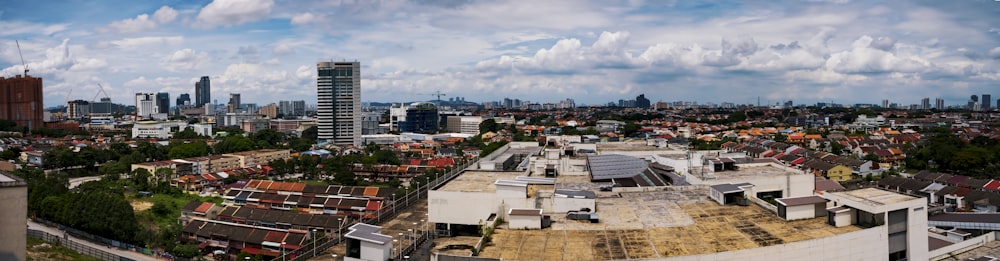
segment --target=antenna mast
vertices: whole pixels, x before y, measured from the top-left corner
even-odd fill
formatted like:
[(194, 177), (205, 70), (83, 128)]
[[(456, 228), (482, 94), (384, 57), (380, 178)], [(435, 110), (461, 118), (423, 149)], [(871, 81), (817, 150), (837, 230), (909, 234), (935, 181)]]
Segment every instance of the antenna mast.
[(28, 77), (28, 71), (29, 73), (28, 67), (25, 63), (23, 57), (23, 55), (20, 48), (19, 43), (16, 39), (15, 42), (17, 46), (19, 55), (23, 66), (24, 72), (24, 76), (27, 77)]

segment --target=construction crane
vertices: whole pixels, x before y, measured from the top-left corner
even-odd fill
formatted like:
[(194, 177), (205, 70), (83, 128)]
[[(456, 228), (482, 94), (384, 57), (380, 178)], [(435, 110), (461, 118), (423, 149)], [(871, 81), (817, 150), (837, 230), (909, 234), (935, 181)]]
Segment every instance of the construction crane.
[(20, 48), (19, 43), (16, 39), (15, 42), (17, 46), (19, 55), (23, 66), (24, 74), (25, 77), (28, 77), (28, 72), (29, 72), (27, 64), (24, 62), (23, 55)]
[[(109, 95), (106, 92), (103, 87), (99, 82), (98, 84), (99, 88), (100, 88), (98, 92), (97, 92), (92, 100), (93, 105), (91, 106), (96, 105), (98, 96), (103, 93), (105, 95), (104, 97), (108, 99), (108, 103), (107, 105), (108, 107), (106, 111), (107, 113), (111, 113), (111, 104)], [(93, 108), (92, 111), (93, 113)]]
[(441, 91), (436, 91), (435, 93), (423, 94), (426, 95), (436, 96), (438, 104), (439, 102), (439, 105), (442, 101), (441, 98), (442, 96), (446, 96), (446, 94), (439, 92)]

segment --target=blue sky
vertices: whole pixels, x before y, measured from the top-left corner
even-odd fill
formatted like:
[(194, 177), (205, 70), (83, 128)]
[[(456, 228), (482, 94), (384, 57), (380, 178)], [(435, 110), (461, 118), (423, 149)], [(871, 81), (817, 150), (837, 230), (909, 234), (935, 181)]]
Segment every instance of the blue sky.
[(116, 102), (131, 101), (131, 92), (169, 92), (172, 99), (181, 93), (193, 93), (194, 83), (202, 74), (212, 77), (213, 97), (224, 103), (228, 93), (242, 93), (242, 100), (263, 105), (280, 100), (300, 100), (315, 103), (315, 63), (323, 60), (359, 60), (363, 65), (362, 95), (364, 101), (408, 101), (433, 99), (429, 94), (437, 91), (478, 103), (510, 97), (537, 102), (555, 102), (569, 97), (586, 104), (601, 104), (644, 94), (653, 101), (751, 102), (792, 100), (796, 102), (879, 103), (882, 98), (902, 104), (916, 104), (922, 97), (945, 98), (948, 104), (964, 104), (971, 94), (993, 93), (993, 99), (1000, 98), (1000, 2), (991, 0), (921, 1), (560, 1), (468, 1), (464, 0), (372, 1), (293, 1), (267, 0), (159, 1), (13, 1), (0, 6), (0, 76), (12, 77), (22, 70), (14, 40), (18, 40), (31, 75), (44, 77), (47, 107), (63, 103), (67, 98), (93, 100), (101, 83)]

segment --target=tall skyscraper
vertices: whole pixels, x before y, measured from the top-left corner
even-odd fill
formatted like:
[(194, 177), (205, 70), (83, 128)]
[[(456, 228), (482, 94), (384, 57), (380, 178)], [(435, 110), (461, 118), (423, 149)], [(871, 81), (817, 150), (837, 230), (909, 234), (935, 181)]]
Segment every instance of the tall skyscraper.
[(43, 103), (42, 78), (38, 77), (24, 76), (18, 75), (13, 78), (8, 78), (0, 77), (0, 119), (13, 121), (19, 126), (24, 126), (33, 129), (43, 127), (43, 116), (44, 108)]
[(292, 101), (292, 115), (299, 116), (304, 116), (306, 115), (305, 111), (306, 111), (305, 101), (303, 100), (300, 100), (296, 101)]
[(359, 146), (361, 141), (361, 113), (360, 62), (318, 62), (317, 67), (318, 72), (317, 85), (317, 99), (318, 103), (317, 110), (318, 137), (319, 141), (327, 141), (336, 145), (352, 145)]
[(238, 93), (230, 93), (230, 96), (229, 101), (227, 104), (227, 112), (228, 112), (232, 113), (241, 111), (241, 95)]
[(283, 115), (284, 116), (292, 116), (292, 107), (290, 102), (285, 100), (280, 100), (277, 105), (278, 109), (278, 113)]
[(943, 110), (945, 106), (944, 105), (944, 99), (940, 98), (936, 98), (935, 101), (935, 109), (939, 110)]
[(195, 100), (196, 98), (195, 106), (202, 106), (211, 102), (211, 93), (210, 80), (208, 76), (202, 76), (199, 82), (195, 82)]
[(641, 94), (637, 96), (635, 102), (635, 107), (642, 108), (649, 108), (651, 104), (649, 99), (645, 98), (644, 95), (645, 94)]
[(889, 100), (885, 99), (884, 98), (881, 102), (881, 107), (884, 108), (889, 108)]
[(991, 99), (991, 95), (989, 94), (982, 94), (981, 97), (982, 101), (981, 103), (981, 107), (983, 111), (990, 111), (992, 108)]
[(170, 107), (169, 98), (169, 93), (164, 92), (160, 92), (156, 94), (156, 98), (157, 112), (160, 113), (168, 113)]
[(144, 119), (150, 119), (152, 114), (158, 113), (157, 105), (156, 100), (156, 93), (136, 93), (135, 96), (136, 116), (141, 117)]
[(176, 106), (190, 105), (191, 104), (190, 95), (186, 93), (182, 94), (180, 94), (176, 100)]
[(924, 98), (922, 99), (921, 100), (921, 104), (920, 109), (923, 110), (928, 110), (931, 108), (930, 105), (930, 98)]
[(977, 95), (972, 95), (971, 94), (970, 99), (968, 102), (968, 106), (969, 110), (974, 110), (975, 107), (977, 107), (979, 101)]

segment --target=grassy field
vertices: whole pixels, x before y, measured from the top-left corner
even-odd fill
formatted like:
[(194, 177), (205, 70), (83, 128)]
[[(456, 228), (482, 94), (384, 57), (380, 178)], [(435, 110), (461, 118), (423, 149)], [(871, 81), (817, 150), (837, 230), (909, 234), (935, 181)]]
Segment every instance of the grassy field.
[[(51, 244), (34, 238), (28, 237), (27, 240), (27, 261), (47, 261), (51, 260), (54, 261), (58, 260), (61, 261), (65, 260), (80, 261), (97, 261), (101, 260), (94, 257), (83, 255), (64, 247), (58, 246), (54, 246)], [(47, 243), (48, 247), (42, 246)]]
[[(181, 214), (181, 210), (188, 202), (193, 201), (209, 202), (221, 204), (223, 200), (221, 197), (202, 197), (186, 193), (181, 195), (155, 194), (150, 197), (134, 198), (130, 199), (136, 211), (135, 214), (140, 223), (145, 226), (153, 226), (161, 228), (177, 223), (177, 219)], [(155, 205), (164, 205), (163, 209)]]

